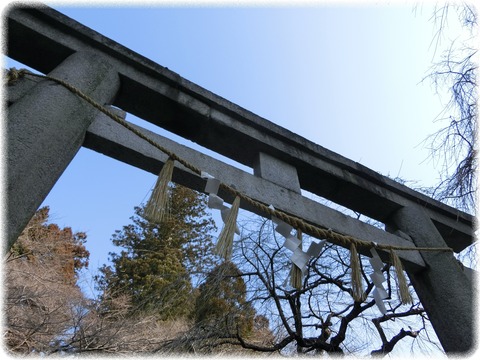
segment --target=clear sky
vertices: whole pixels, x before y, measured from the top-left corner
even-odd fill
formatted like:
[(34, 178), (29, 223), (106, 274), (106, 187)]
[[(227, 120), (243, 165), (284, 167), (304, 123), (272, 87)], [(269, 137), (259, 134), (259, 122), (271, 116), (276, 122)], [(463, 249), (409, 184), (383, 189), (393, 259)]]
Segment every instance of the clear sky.
[[(430, 3), (382, 6), (335, 4), (302, 6), (282, 6), (262, 5), (229, 7), (225, 5), (192, 7), (149, 5), (129, 7), (120, 4), (108, 7), (96, 5), (73, 6), (46, 1), (55, 9), (129, 48), (176, 72), (185, 78), (245, 108), (316, 143), (386, 175), (417, 181), (418, 185), (433, 186), (438, 177), (431, 163), (427, 162), (428, 152), (422, 145), (422, 141), (439, 127), (433, 121), (441, 111), (442, 105), (429, 81), (421, 82), (429, 71), (434, 54), (432, 43), (435, 29), (431, 19), (433, 7)], [(71, 226), (74, 231), (87, 231), (87, 247), (91, 253), (91, 273), (107, 261), (108, 252), (113, 250), (110, 239), (114, 231), (127, 224), (135, 206), (144, 202), (156, 180), (156, 176), (82, 148), (43, 203), (51, 208), (52, 220), (62, 226)], [(19, 66), (9, 60), (5, 66)]]

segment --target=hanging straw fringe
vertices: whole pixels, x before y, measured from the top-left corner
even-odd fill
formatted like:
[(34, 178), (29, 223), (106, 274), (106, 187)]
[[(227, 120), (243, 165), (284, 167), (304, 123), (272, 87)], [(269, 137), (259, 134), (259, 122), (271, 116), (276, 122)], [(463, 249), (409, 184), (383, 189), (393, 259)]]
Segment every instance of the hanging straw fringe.
[(363, 288), (361, 272), (359, 259), (355, 244), (353, 242), (350, 247), (350, 264), (352, 272), (351, 276), (352, 278), (352, 287), (353, 297), (356, 302), (360, 302), (363, 301)]
[(302, 273), (300, 268), (294, 264), (293, 263), (290, 272), (290, 286), (298, 290), (301, 290), (302, 284)]
[(224, 226), (219, 236), (214, 252), (226, 260), (230, 260), (232, 254), (233, 244), (233, 240), (236, 228), (236, 219), (237, 219), (240, 202), (240, 197), (236, 196), (225, 222)]
[[(300, 290), (302, 286), (302, 271), (297, 265), (293, 264), (290, 273), (290, 285), (295, 288), (295, 289)], [(301, 230), (297, 230), (297, 237), (301, 242), (302, 240), (302, 234)], [(300, 241), (300, 249), (302, 245)]]
[[(109, 110), (104, 106), (98, 103), (87, 95), (67, 82), (57, 78), (45, 75), (33, 73), (25, 69), (10, 69), (7, 74), (7, 82), (15, 81), (26, 75), (54, 81), (78, 96), (85, 101), (137, 136), (169, 156), (174, 156), (175, 160), (198, 175), (202, 173), (201, 169), (174, 154), (169, 150), (153, 140), (135, 127), (130, 124), (122, 118)], [(324, 229), (305, 222), (301, 219), (276, 210), (272, 207), (268, 207), (244, 194), (239, 193), (237, 190), (230, 186), (223, 184), (224, 189), (237, 196), (240, 196), (243, 201), (267, 214), (285, 222), (293, 227), (300, 228), (318, 238), (344, 243), (347, 242), (354, 242), (361, 246), (367, 247), (371, 247), (371, 242), (369, 242), (335, 232), (330, 229)], [(396, 249), (404, 251), (423, 251), (446, 252), (453, 253), (453, 249), (448, 247), (439, 247), (395, 246)], [(391, 249), (393, 245), (387, 245), (377, 244), (375, 248), (386, 250)]]
[(169, 213), (169, 204), (168, 185), (172, 178), (174, 166), (174, 161), (172, 158), (168, 158), (161, 170), (151, 196), (145, 208), (144, 214), (145, 218), (151, 222), (159, 224), (163, 222)]
[(409, 291), (406, 279), (404, 274), (402, 265), (401, 261), (398, 256), (394, 250), (390, 250), (391, 263), (392, 263), (395, 269), (397, 276), (397, 283), (399, 296), (401, 300), (402, 304), (411, 304), (413, 300)]

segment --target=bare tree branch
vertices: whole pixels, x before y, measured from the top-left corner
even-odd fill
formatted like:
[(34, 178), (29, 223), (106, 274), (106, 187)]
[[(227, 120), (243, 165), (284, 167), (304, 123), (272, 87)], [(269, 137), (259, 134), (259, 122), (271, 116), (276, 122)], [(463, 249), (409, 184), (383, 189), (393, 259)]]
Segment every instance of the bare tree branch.
[[(427, 78), (431, 80), (439, 93), (441, 89), (447, 88), (450, 94), (450, 99), (445, 106), (437, 121), (448, 123), (439, 130), (426, 139), (431, 151), (431, 157), (439, 167), (440, 180), (437, 186), (429, 190), (430, 195), (470, 213), (475, 213), (475, 200), (477, 185), (477, 151), (475, 147), (477, 136), (478, 106), (478, 86), (477, 79), (478, 65), (474, 58), (478, 56), (478, 50), (466, 43), (471, 42), (476, 45), (474, 36), (463, 43), (452, 41), (449, 48), (442, 53), (440, 61), (433, 65), (431, 72)], [(448, 3), (441, 7), (436, 9), (432, 18), (437, 31), (433, 39), (436, 53), (446, 27), (449, 10), (452, 6), (456, 11), (462, 24), (473, 33), (478, 26), (476, 12), (473, 6), (466, 4), (455, 6)]]

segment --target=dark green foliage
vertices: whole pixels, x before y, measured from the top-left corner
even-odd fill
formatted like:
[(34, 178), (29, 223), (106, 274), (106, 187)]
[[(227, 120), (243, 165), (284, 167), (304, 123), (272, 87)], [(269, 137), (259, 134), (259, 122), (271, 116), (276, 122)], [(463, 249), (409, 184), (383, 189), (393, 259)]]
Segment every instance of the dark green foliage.
[(119, 253), (110, 253), (112, 265), (102, 267), (97, 282), (108, 307), (108, 299), (113, 299), (119, 296), (129, 296), (132, 310), (158, 314), (163, 320), (186, 316), (192, 311), (194, 303), (191, 275), (211, 268), (213, 263), (211, 234), (216, 227), (206, 211), (206, 198), (186, 188), (176, 185), (171, 185), (169, 190), (170, 204), (170, 214), (167, 220), (160, 225), (151, 223), (142, 217), (143, 208), (135, 208), (135, 215), (131, 218), (133, 222), (114, 234), (112, 240), (114, 244), (122, 249)]
[(239, 269), (231, 262), (224, 262), (209, 273), (206, 280), (199, 288), (200, 292), (196, 301), (195, 312), (195, 322), (198, 324), (213, 327), (215, 327), (219, 333), (235, 335), (238, 331), (241, 336), (248, 336), (251, 332), (253, 328), (253, 320), (255, 316), (255, 312), (251, 305), (246, 301), (246, 286)]

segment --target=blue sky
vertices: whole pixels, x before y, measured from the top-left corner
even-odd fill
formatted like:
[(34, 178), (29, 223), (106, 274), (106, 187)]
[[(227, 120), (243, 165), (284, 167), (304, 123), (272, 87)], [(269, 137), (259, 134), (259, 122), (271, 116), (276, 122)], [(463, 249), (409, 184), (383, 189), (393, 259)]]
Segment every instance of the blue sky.
[[(46, 1), (49, 5), (70, 17), (211, 91), (310, 140), (383, 174), (415, 181), (420, 185), (433, 186), (438, 177), (421, 142), (439, 127), (433, 121), (442, 109), (442, 104), (429, 81), (421, 82), (429, 70), (434, 54), (432, 43), (434, 26), (430, 19), (433, 8), (430, 4), (381, 6), (333, 4), (303, 7), (285, 6), (247, 6), (239, 7), (219, 6), (146, 6), (128, 7), (121, 5), (106, 7), (91, 5), (84, 7), (62, 5)], [(94, 273), (108, 258), (108, 252), (114, 250), (110, 240), (114, 231), (129, 223), (134, 207), (145, 201), (156, 180), (156, 176), (82, 148), (43, 203), (51, 208), (52, 220), (62, 226), (71, 226), (75, 231), (87, 231), (87, 247), (91, 253), (90, 271)], [(5, 66), (19, 66), (9, 60)]]

